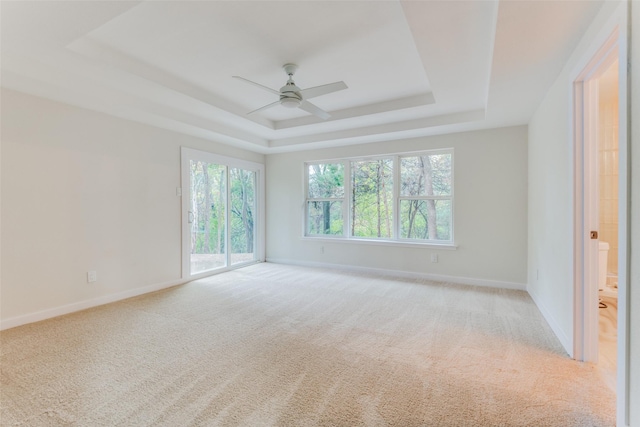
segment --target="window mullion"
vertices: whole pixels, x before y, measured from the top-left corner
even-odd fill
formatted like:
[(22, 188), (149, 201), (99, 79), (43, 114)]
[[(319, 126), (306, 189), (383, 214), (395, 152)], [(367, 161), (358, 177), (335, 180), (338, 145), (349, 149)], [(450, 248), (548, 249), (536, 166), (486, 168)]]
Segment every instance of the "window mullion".
[(309, 235), (309, 229), (308, 220), (309, 214), (308, 210), (309, 200), (309, 165), (305, 163), (304, 172), (304, 181), (303, 200), (302, 215), (303, 217), (302, 236), (306, 236)]
[(353, 208), (351, 204), (352, 203), (351, 190), (351, 161), (344, 161), (344, 190), (343, 213), (343, 235), (348, 238), (351, 237), (351, 213)]
[(343, 198), (308, 198), (307, 201), (310, 202), (319, 202), (330, 201), (328, 202), (338, 201), (342, 202), (343, 200)]
[(436, 195), (434, 196), (402, 196), (398, 198), (401, 200), (452, 200), (452, 196), (448, 195)]
[(393, 156), (393, 214), (393, 230), (392, 239), (399, 239), (400, 235), (400, 213), (399, 209), (400, 191), (400, 167), (399, 156), (395, 155), (397, 156)]
[(225, 166), (226, 174), (226, 198), (225, 202), (226, 208), (225, 217), (225, 241), (226, 239), (225, 248), (225, 266), (227, 267), (231, 265), (231, 201), (231, 175), (230, 171), (231, 167), (227, 165)]

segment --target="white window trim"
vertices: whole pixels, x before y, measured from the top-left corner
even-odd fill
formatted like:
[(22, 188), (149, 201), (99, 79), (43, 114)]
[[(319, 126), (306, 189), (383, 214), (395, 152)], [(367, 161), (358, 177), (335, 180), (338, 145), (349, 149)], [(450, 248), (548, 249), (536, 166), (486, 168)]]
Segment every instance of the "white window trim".
[(343, 186), (343, 197), (339, 198), (309, 198), (308, 192), (309, 190), (309, 165), (326, 164), (343, 164), (343, 172), (346, 178), (347, 169), (349, 166), (349, 162), (343, 159), (339, 159), (334, 161), (310, 161), (304, 163), (304, 182), (303, 209), (302, 232), (302, 236), (307, 236), (312, 237), (317, 236), (335, 239), (336, 238), (344, 238), (344, 236), (332, 235), (307, 235), (307, 222), (309, 214), (309, 201), (342, 201), (343, 233), (344, 234), (346, 225), (344, 219), (347, 213), (345, 211), (347, 203), (346, 195), (347, 197), (348, 186), (346, 181)]
[(310, 236), (302, 236), (300, 240), (308, 241), (334, 243), (338, 242), (342, 243), (375, 245), (382, 246), (399, 247), (428, 248), (448, 250), (457, 250), (458, 245), (452, 242), (441, 243), (441, 244), (430, 241), (420, 240), (415, 241), (411, 239), (400, 239), (396, 240), (372, 238), (363, 238), (355, 237), (347, 238), (343, 236), (319, 235), (312, 235)]
[[(454, 231), (454, 193), (455, 189), (454, 170), (455, 157), (453, 148), (446, 148), (368, 156), (364, 156), (308, 161), (303, 164), (304, 174), (302, 236), (302, 240), (325, 241), (335, 242), (335, 241), (364, 244), (410, 247), (425, 247), (456, 250)], [(393, 163), (393, 215), (392, 239), (372, 237), (368, 238), (350, 236), (351, 224), (351, 163), (355, 161), (367, 161), (385, 159), (391, 158)], [(452, 181), (451, 194), (447, 196), (400, 196), (400, 159), (404, 157), (411, 157), (425, 155), (436, 155), (438, 154), (451, 154), (452, 158), (451, 165), (451, 177)], [(451, 206), (451, 220), (450, 240), (407, 239), (400, 237), (400, 227), (399, 212), (401, 200), (450, 200)], [(308, 198), (309, 182), (309, 166), (315, 164), (342, 164), (344, 173), (344, 196), (340, 198)], [(342, 201), (343, 229), (343, 235), (308, 234), (308, 201)]]

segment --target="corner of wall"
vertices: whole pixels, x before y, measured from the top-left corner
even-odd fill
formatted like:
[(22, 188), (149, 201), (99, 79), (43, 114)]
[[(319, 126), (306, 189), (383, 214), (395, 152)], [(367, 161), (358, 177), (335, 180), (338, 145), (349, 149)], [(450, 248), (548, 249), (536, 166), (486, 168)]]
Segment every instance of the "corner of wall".
[(567, 335), (553, 315), (551, 310), (547, 307), (543, 301), (533, 289), (528, 284), (526, 290), (536, 305), (546, 321), (554, 333), (569, 356), (569, 357), (573, 357), (573, 340)]

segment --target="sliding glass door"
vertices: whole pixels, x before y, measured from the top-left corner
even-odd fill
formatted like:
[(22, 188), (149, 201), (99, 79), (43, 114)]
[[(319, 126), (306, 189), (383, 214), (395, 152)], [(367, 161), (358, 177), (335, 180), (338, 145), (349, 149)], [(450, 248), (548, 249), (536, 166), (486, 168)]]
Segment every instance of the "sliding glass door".
[(215, 271), (263, 260), (263, 238), (261, 208), (263, 197), (263, 189), (259, 185), (263, 180), (263, 165), (190, 149), (182, 148), (182, 181), (183, 197), (183, 277), (202, 276)]
[(190, 174), (190, 208), (188, 214), (188, 219), (190, 231), (190, 274), (196, 274), (226, 266), (226, 237), (227, 229), (226, 225), (227, 197), (226, 183), (227, 179), (227, 166), (198, 160), (189, 160)]
[(248, 170), (237, 168), (231, 168), (229, 172), (230, 182), (230, 250), (231, 254), (230, 259), (231, 264), (236, 264), (255, 260), (255, 240), (254, 227), (255, 197), (255, 171)]

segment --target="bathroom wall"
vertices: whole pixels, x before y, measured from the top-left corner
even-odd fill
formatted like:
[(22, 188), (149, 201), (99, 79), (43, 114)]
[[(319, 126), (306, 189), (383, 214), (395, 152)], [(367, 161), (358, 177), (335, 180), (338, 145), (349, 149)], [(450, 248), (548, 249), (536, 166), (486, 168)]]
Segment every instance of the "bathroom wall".
[(602, 76), (598, 81), (599, 89), (599, 132), (598, 139), (599, 161), (599, 210), (600, 216), (599, 235), (600, 241), (608, 242), (609, 246), (607, 273), (609, 285), (617, 284), (618, 258), (618, 118), (618, 62), (616, 61)]

